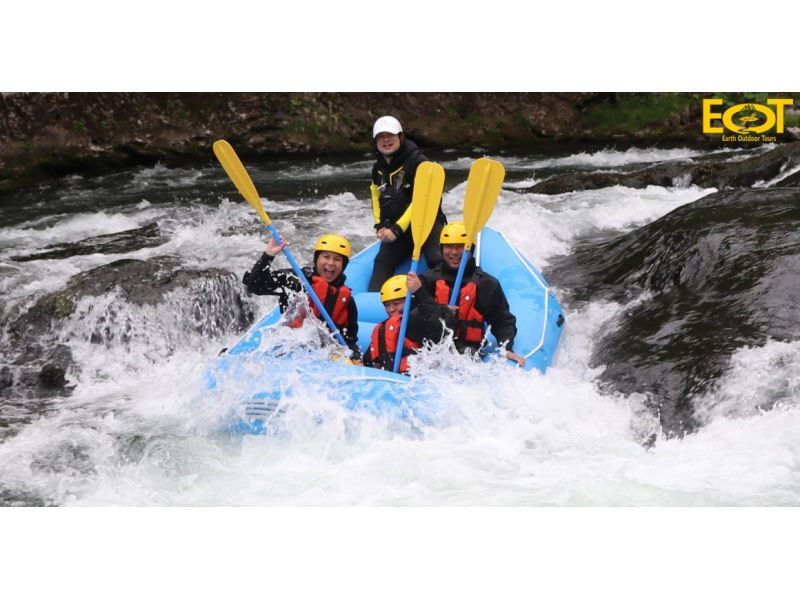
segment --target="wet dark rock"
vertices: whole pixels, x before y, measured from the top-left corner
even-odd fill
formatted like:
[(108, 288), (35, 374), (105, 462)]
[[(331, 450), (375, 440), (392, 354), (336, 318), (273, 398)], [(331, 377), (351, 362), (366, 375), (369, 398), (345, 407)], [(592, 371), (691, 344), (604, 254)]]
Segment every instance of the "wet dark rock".
[(11, 343), (3, 349), (2, 356), (11, 364), (0, 372), (0, 396), (19, 399), (36, 399), (36, 404), (29, 405), (34, 412), (41, 412), (47, 409), (48, 400), (71, 394), (73, 387), (67, 383), (67, 373), (76, 366), (69, 346), (55, 342), (51, 335), (45, 334), (37, 339), (32, 338), (26, 343)]
[(624, 186), (634, 188), (644, 188), (650, 185), (655, 185), (667, 187), (674, 186), (677, 181), (688, 181), (687, 174), (690, 170), (685, 161), (671, 161), (654, 166), (642, 167), (629, 167), (625, 172), (604, 172), (600, 171), (588, 172), (575, 172), (555, 175), (536, 184), (530, 189), (532, 192), (546, 194), (560, 194), (574, 191), (591, 190), (615, 186)]
[(150, 260), (124, 259), (78, 274), (69, 280), (66, 292), (73, 297), (98, 296), (115, 291), (120, 291), (125, 302), (139, 305), (148, 304), (153, 305), (159, 303), (165, 294), (177, 288), (185, 286), (201, 274), (196, 271), (182, 270), (180, 260), (173, 257), (160, 257)]
[(9, 367), (5, 366), (0, 371), (0, 395), (2, 395), (3, 390), (8, 388), (13, 385), (13, 375)]
[(33, 341), (42, 336), (51, 332), (54, 320), (62, 319), (72, 314), (75, 308), (75, 297), (66, 292), (58, 292), (43, 296), (29, 309), (22, 315), (18, 317), (9, 325), (8, 330), (11, 340), (17, 343), (27, 343), (34, 345)]
[[(123, 259), (73, 276), (64, 289), (41, 297), (27, 312), (16, 318), (8, 327), (10, 337), (18, 344), (25, 344), (32, 347), (26, 351), (26, 357), (41, 358), (41, 347), (36, 348), (36, 340), (52, 332), (60, 320), (73, 314), (79, 301), (86, 297), (97, 297), (110, 293), (119, 293), (121, 305), (157, 305), (164, 301), (165, 295), (181, 289), (197, 294), (193, 300), (185, 306), (187, 310), (204, 316), (201, 304), (229, 308), (218, 312), (219, 320), (212, 323), (221, 330), (232, 326), (237, 330), (246, 328), (254, 320), (254, 313), (245, 299), (244, 291), (235, 276), (231, 273), (216, 269), (192, 270), (182, 268), (179, 259), (172, 257), (161, 257), (150, 260)], [(224, 293), (216, 302), (214, 293)], [(214, 288), (203, 287), (207, 281)]]
[(40, 371), (39, 376), (40, 382), (44, 388), (53, 390), (63, 388), (66, 383), (65, 377), (66, 373), (64, 369), (58, 367), (52, 364), (46, 364)]
[(729, 366), (731, 354), (742, 346), (761, 346), (770, 339), (790, 341), (800, 338), (800, 210), (800, 189), (782, 187), (719, 192), (677, 209), (658, 220), (628, 234), (607, 241), (588, 243), (553, 265), (548, 273), (551, 283), (566, 290), (569, 302), (606, 299), (627, 304), (647, 291), (651, 294), (631, 305), (596, 346), (592, 364), (607, 366), (600, 378), (613, 389), (626, 393), (648, 392), (666, 430), (676, 433), (691, 431), (698, 425), (693, 416), (693, 400), (709, 390)]
[(0, 507), (32, 507), (55, 506), (52, 502), (33, 492), (17, 489), (8, 489), (0, 487)]
[[(786, 170), (800, 165), (800, 142), (782, 144), (766, 152), (750, 156), (742, 160), (731, 161), (731, 153), (719, 153), (692, 160), (675, 160), (648, 166), (630, 166), (619, 171), (575, 172), (555, 175), (534, 185), (530, 190), (535, 193), (556, 194), (574, 191), (598, 189), (617, 185), (633, 188), (644, 188), (650, 185), (669, 187), (694, 185), (722, 189), (752, 186), (756, 183), (770, 181)], [(782, 186), (795, 184), (781, 181)]]
[(51, 304), (53, 317), (57, 319), (62, 319), (70, 316), (74, 312), (75, 308), (74, 300), (67, 296), (61, 295), (54, 296)]
[(715, 187), (721, 189), (745, 187), (749, 187), (760, 181), (768, 181), (776, 177), (786, 168), (790, 168), (800, 165), (800, 142), (781, 144), (763, 154), (752, 156), (744, 160), (731, 162), (702, 163), (692, 171), (692, 182), (702, 187)]
[(793, 174), (780, 181), (779, 184), (782, 187), (800, 187), (800, 171)]
[(141, 228), (116, 233), (92, 237), (73, 243), (56, 244), (45, 247), (42, 252), (30, 255), (16, 256), (11, 259), (17, 262), (24, 262), (45, 259), (62, 259), (78, 255), (127, 253), (148, 247), (153, 247), (163, 244), (167, 240), (161, 236), (157, 222)]
[[(19, 422), (33, 414), (46, 412), (53, 401), (73, 391), (68, 379), (78, 371), (69, 343), (72, 338), (84, 338), (99, 345), (126, 344), (142, 329), (137, 338), (145, 344), (151, 339), (159, 350), (171, 340), (157, 336), (173, 332), (181, 335), (181, 325), (190, 333), (212, 337), (243, 331), (253, 323), (256, 314), (236, 276), (228, 272), (214, 269), (198, 270), (185, 269), (177, 258), (162, 257), (149, 260), (120, 260), (74, 276), (62, 290), (44, 296), (5, 326), (7, 342), (0, 346), (0, 361), (9, 364), (0, 371), (0, 398), (7, 402), (1, 404), (4, 421)], [(173, 319), (168, 333), (156, 323), (148, 328), (152, 310), (142, 315), (136, 309), (155, 305)], [(101, 297), (110, 293), (119, 298), (102, 310), (86, 298)], [(155, 350), (152, 359), (160, 358)]]

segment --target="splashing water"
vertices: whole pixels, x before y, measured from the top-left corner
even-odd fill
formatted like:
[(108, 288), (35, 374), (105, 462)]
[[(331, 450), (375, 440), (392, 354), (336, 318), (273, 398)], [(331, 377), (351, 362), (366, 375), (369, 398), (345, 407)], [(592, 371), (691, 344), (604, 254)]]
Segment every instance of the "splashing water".
[[(279, 433), (257, 437), (228, 436), (220, 422), (237, 406), (235, 388), (210, 401), (203, 376), (221, 349), (234, 343), (242, 331), (220, 323), (230, 321), (222, 291), (199, 280), (194, 288), (168, 295), (156, 305), (131, 306), (114, 289), (99, 297), (85, 297), (56, 331), (60, 341), (69, 344), (77, 367), (66, 374), (73, 391), (31, 415), (0, 443), (0, 502), (7, 504), (108, 505), (796, 505), (800, 496), (797, 344), (773, 342), (764, 347), (737, 351), (729, 372), (702, 402), (704, 427), (685, 438), (664, 438), (645, 396), (608, 393), (596, 381), (603, 367), (589, 367), (593, 345), (627, 306), (603, 301), (566, 306), (567, 329), (554, 366), (547, 374), (517, 371), (501, 363), (478, 364), (442, 345), (414, 358), (416, 374), (443, 389), (438, 425), (426, 426), (394, 414), (377, 415), (347, 410), (322, 381), (297, 379), (282, 408)], [(201, 171), (173, 173), (161, 167), (92, 183), (75, 178), (48, 190), (55, 206), (60, 193), (112, 196), (115, 188), (125, 189), (130, 201), (79, 214), (49, 214), (46, 221), (27, 221), (0, 229), (4, 314), (18, 313), (45, 293), (61, 289), (74, 274), (123, 258), (178, 257), (185, 267), (225, 269), (239, 277), (257, 258), (267, 237), (251, 210), (224, 183), (224, 174)], [(611, 188), (549, 196), (528, 193), (513, 178), (526, 180), (544, 159), (505, 155), (511, 178), (490, 221), (539, 267), (546, 267), (550, 258), (568, 253), (582, 237), (631, 230), (714, 190), (691, 187)], [(302, 263), (310, 259), (312, 240), (331, 229), (349, 236), (356, 250), (373, 240), (362, 157), (338, 170), (316, 162), (261, 166), (254, 177), (270, 198), (264, 204)], [(89, 236), (140, 227), (157, 221), (165, 242), (119, 254), (84, 255), (29, 262), (17, 268), (12, 258), (48, 243), (71, 243)], [(558, 156), (546, 165), (608, 166), (666, 159), (691, 159), (704, 153), (692, 150), (629, 150)], [(467, 164), (449, 176), (443, 207), (452, 220), (461, 215)], [(254, 313), (263, 313), (275, 299), (252, 297), (248, 304)], [(276, 331), (281, 342), (296, 342), (305, 333), (285, 329)], [(282, 195), (258, 180), (289, 186)], [(311, 179), (322, 186), (316, 194), (303, 187)]]

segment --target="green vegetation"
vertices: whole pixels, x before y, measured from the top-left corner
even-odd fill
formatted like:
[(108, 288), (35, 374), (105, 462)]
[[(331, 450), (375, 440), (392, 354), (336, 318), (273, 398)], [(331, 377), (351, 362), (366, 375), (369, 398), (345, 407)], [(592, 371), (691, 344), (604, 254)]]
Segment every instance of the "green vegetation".
[(772, 97), (779, 97), (775, 94), (771, 94), (766, 92), (717, 92), (705, 96), (711, 98), (718, 98), (723, 100), (723, 106), (728, 107), (740, 104), (755, 103), (762, 104), (766, 104), (766, 100)]
[(588, 124), (598, 133), (609, 133), (614, 132), (635, 134), (650, 125), (665, 124), (675, 117), (694, 106), (700, 106), (700, 99), (696, 94), (676, 93), (615, 93), (608, 101), (594, 104), (587, 111), (585, 117)]
[(513, 116), (513, 122), (515, 126), (520, 128), (526, 131), (532, 129), (533, 125), (527, 115), (521, 112), (516, 112)]
[(167, 101), (166, 106), (166, 110), (170, 117), (172, 123), (178, 126), (187, 126), (191, 124), (192, 120), (192, 116), (186, 108), (182, 101), (178, 99), (170, 97)]
[(301, 97), (296, 94), (290, 93), (289, 96), (289, 105), (292, 110), (296, 112), (301, 110), (306, 104), (305, 99)]
[(785, 127), (800, 127), (800, 111), (787, 111), (785, 114)]
[(491, 146), (499, 146), (505, 141), (505, 137), (499, 129), (494, 127), (488, 127), (485, 132), (486, 143)]

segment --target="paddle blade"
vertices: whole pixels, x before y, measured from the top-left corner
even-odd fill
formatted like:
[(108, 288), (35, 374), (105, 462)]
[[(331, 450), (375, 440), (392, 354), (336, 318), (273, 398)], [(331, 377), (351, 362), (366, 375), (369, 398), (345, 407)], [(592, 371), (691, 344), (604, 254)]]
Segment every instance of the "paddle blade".
[(487, 158), (479, 158), (473, 162), (468, 177), (464, 207), (464, 220), (467, 236), (464, 250), (469, 250), (472, 246), (477, 235), (489, 219), (496, 203), (501, 189), (505, 174), (505, 169), (500, 162)]
[(434, 225), (439, 209), (444, 185), (445, 175), (443, 167), (438, 164), (426, 161), (419, 165), (416, 172), (411, 207), (411, 228), (414, 245), (412, 260), (418, 260), (423, 245)]
[(271, 222), (263, 207), (261, 200), (250, 177), (231, 145), (226, 140), (219, 140), (213, 143), (213, 151), (225, 171), (240, 193), (246, 200), (258, 213), (264, 222), (269, 226)]

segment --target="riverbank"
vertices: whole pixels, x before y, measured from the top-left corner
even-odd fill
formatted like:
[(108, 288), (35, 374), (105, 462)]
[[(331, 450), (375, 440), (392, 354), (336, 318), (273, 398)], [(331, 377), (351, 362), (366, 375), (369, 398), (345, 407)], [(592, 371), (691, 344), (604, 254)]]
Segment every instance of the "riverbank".
[(589, 93), (7, 93), (0, 95), (0, 193), (68, 174), (96, 174), (124, 167), (159, 163), (174, 166), (210, 161), (210, 144), (217, 138), (229, 138), (243, 157), (370, 151), (370, 129), (376, 115), (395, 113), (405, 124), (411, 137), (427, 148), (497, 148), (517, 145), (574, 142), (629, 144), (679, 143), (691, 146), (712, 146), (720, 140), (701, 135), (701, 94)]

